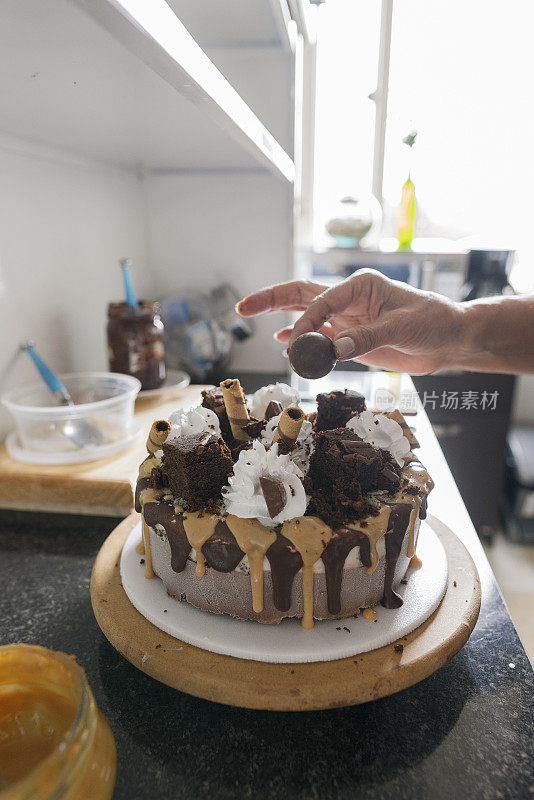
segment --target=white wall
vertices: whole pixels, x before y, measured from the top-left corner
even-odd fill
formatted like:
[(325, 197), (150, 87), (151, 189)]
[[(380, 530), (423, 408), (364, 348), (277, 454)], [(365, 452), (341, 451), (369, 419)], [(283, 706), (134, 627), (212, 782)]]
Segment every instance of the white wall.
[[(267, 173), (166, 175), (139, 179), (136, 175), (0, 135), (0, 318), (2, 322), (2, 345), (0, 349), (0, 391), (38, 378), (31, 362), (19, 349), (20, 342), (32, 337), (40, 353), (57, 372), (107, 369), (105, 333), (107, 302), (123, 295), (118, 259), (125, 254), (134, 259), (134, 281), (139, 294), (153, 297), (178, 296), (184, 288), (206, 288), (217, 282), (230, 281), (243, 295), (262, 285), (286, 279), (291, 271), (291, 191)], [(272, 334), (278, 319), (260, 319), (254, 338), (236, 346), (233, 365), (236, 370), (281, 370), (285, 368), (280, 346), (273, 341)], [(11, 426), (8, 413), (0, 407), (0, 436)]]
[[(135, 175), (105, 167), (95, 162), (86, 162), (3, 137), (0, 141), (0, 316), (1, 323), (0, 384), (2, 391), (12, 386), (35, 380), (37, 374), (27, 355), (18, 351), (19, 342), (33, 337), (39, 351), (57, 372), (108, 369), (105, 336), (106, 308), (110, 299), (121, 299), (122, 289), (118, 259), (126, 254), (134, 258), (136, 287), (141, 295), (150, 285), (147, 264), (144, 201), (142, 185)], [(0, 434), (12, 426), (8, 413), (0, 407)]]
[[(205, 289), (224, 281), (234, 284), (241, 294), (246, 294), (262, 286), (288, 279), (291, 269), (291, 191), (272, 176), (261, 173), (220, 175), (216, 178), (203, 174), (154, 176), (146, 180), (149, 241), (148, 246), (158, 294), (168, 297), (178, 297), (184, 288)], [(286, 363), (281, 354), (282, 348), (271, 338), (276, 326), (285, 324), (281, 315), (258, 318), (256, 334), (244, 343), (236, 345), (233, 365), (238, 369), (258, 371), (267, 370), (284, 370)]]

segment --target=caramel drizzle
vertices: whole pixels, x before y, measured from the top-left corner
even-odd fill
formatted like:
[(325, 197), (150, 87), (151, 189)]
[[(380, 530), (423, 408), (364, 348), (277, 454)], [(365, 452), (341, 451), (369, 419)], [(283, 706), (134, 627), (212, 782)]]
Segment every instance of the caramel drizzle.
[(161, 458), (151, 457), (147, 457), (141, 464), (139, 470), (138, 479), (145, 477), (149, 477), (153, 469), (160, 466), (162, 462)]
[(414, 488), (423, 495), (427, 495), (433, 488), (434, 484), (427, 471), (418, 460), (414, 460), (409, 465), (405, 465), (401, 473), (401, 481), (408, 481), (395, 495), (387, 505), (382, 506), (377, 516), (366, 518), (367, 525), (364, 529), (356, 523), (346, 525), (347, 529), (354, 530), (367, 536), (370, 545), (371, 565), (367, 570), (369, 575), (373, 574), (378, 564), (377, 542), (385, 535), (388, 527), (391, 506), (399, 503), (412, 505), (412, 510), (409, 522), (409, 535), (407, 556), (411, 558), (415, 555), (415, 534), (416, 524), (423, 498), (418, 494), (407, 493), (407, 489)]
[[(411, 558), (415, 557), (415, 549), (416, 545), (415, 536), (416, 525), (423, 501), (423, 497), (427, 496), (434, 486), (434, 482), (423, 465), (416, 459), (414, 459), (402, 469), (401, 479), (404, 483), (407, 479), (408, 483), (402, 486), (396, 496), (396, 502), (412, 504), (413, 508), (410, 518), (409, 525), (409, 538), (407, 552), (407, 556)], [(417, 490), (418, 494), (407, 493), (407, 489)]]
[(378, 541), (385, 535), (388, 525), (390, 513), (390, 506), (382, 506), (377, 516), (366, 518), (367, 526), (364, 528), (356, 523), (345, 525), (349, 530), (353, 530), (366, 536), (369, 539), (371, 564), (367, 569), (367, 574), (372, 575), (376, 569), (379, 559), (377, 548)]
[(263, 611), (264, 597), (263, 588), (264, 566), (264, 557), (268, 549), (276, 540), (276, 534), (270, 529), (265, 527), (256, 519), (239, 518), (230, 514), (226, 519), (226, 524), (235, 538), (239, 547), (248, 557), (250, 568), (251, 587), (254, 612), (259, 613)]
[(149, 528), (143, 516), (142, 521), (142, 542), (144, 547), (145, 561), (145, 573), (144, 577), (151, 580), (154, 576), (151, 553), (150, 532)]
[(217, 516), (206, 514), (202, 512), (186, 512), (183, 517), (183, 523), (187, 538), (190, 544), (196, 551), (196, 573), (197, 577), (203, 577), (206, 571), (205, 558), (201, 549), (204, 544), (214, 533), (218, 520)]
[(282, 533), (295, 547), (303, 559), (302, 576), (303, 608), (302, 627), (306, 629), (314, 628), (314, 616), (313, 612), (314, 600), (313, 592), (314, 586), (314, 565), (322, 555), (332, 536), (332, 529), (318, 517), (308, 516), (310, 517), (302, 517), (285, 522), (282, 529)]
[[(415, 556), (415, 549), (416, 545), (415, 534), (417, 520), (419, 516), (419, 512), (421, 507), (421, 498), (412, 496), (414, 499), (412, 500), (413, 506), (410, 516), (409, 523), (409, 536), (407, 550), (407, 557), (411, 558)], [(407, 498), (403, 498), (403, 502), (407, 502)]]
[[(142, 512), (142, 542), (137, 546), (136, 551), (140, 553), (140, 547), (144, 547), (145, 561), (145, 578), (150, 579), (154, 578), (154, 573), (152, 564), (152, 560), (150, 536), (150, 530), (144, 518), (144, 514)], [(146, 503), (153, 502), (158, 502), (164, 491), (148, 487), (141, 492), (139, 497), (142, 508)]]

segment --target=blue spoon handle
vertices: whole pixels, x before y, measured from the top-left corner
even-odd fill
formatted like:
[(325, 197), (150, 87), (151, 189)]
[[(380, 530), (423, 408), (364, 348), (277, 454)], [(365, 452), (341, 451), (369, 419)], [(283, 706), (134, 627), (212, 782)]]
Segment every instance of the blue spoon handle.
[(126, 298), (126, 302), (133, 314), (136, 313), (138, 308), (138, 300), (133, 285), (130, 269), (130, 259), (121, 259), (120, 265), (122, 271), (124, 287)]
[(62, 403), (70, 405), (73, 404), (69, 393), (66, 388), (55, 374), (45, 362), (40, 357), (35, 351), (32, 345), (27, 344), (24, 348), (30, 356), (48, 388)]

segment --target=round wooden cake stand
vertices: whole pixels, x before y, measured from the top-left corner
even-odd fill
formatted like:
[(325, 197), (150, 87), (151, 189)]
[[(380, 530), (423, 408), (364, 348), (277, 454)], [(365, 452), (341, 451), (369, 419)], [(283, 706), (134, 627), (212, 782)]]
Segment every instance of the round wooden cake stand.
[(246, 660), (210, 652), (177, 640), (154, 626), (133, 607), (122, 587), (119, 568), (122, 546), (140, 516), (132, 512), (110, 535), (104, 543), (94, 564), (91, 582), (91, 599), (97, 622), (110, 643), (136, 667), (161, 682), (186, 693), (220, 703), (255, 709), (284, 710), (312, 710), (354, 705), (392, 694), (423, 680), (449, 661), (464, 645), (474, 628), (480, 609), (480, 585), (477, 570), (466, 548), (446, 526), (437, 522), (434, 526), (447, 553), (449, 572), (447, 589), (441, 604), (428, 620), (410, 634), (391, 644), (363, 654), (328, 662), (282, 664)]

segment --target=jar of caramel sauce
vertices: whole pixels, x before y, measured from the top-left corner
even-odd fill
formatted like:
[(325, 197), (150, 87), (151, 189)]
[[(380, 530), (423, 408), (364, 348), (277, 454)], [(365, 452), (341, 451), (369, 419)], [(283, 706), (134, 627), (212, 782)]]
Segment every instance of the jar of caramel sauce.
[(164, 355), (164, 327), (161, 318), (161, 308), (158, 302), (139, 301), (135, 313), (125, 302), (109, 303), (108, 310), (107, 338), (110, 371), (131, 375), (139, 379), (143, 390), (159, 388), (164, 382), (166, 375)]
[(73, 657), (36, 646), (19, 644), (0, 647), (0, 800), (100, 800), (110, 800), (114, 788), (116, 768), (116, 753), (114, 739), (108, 724), (96, 704), (83, 670), (76, 663)]

